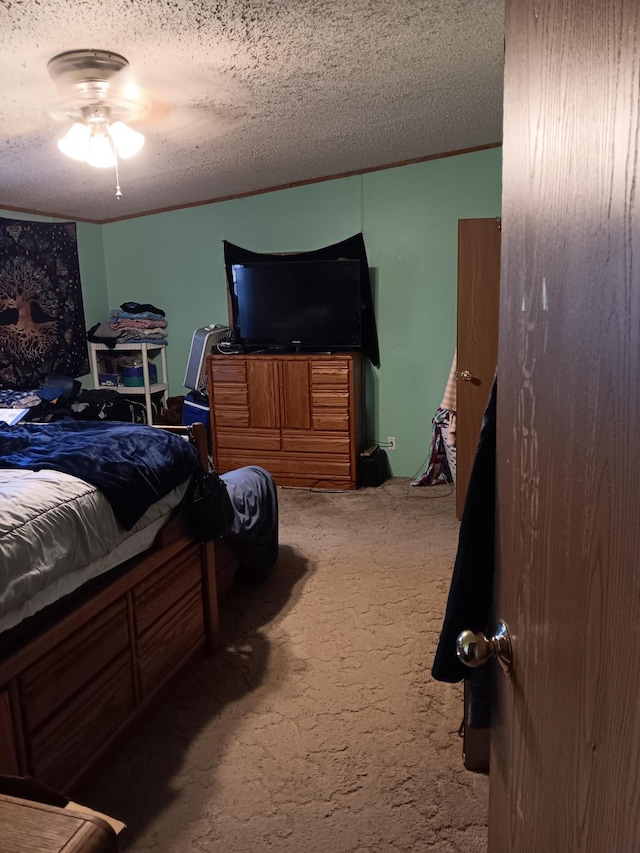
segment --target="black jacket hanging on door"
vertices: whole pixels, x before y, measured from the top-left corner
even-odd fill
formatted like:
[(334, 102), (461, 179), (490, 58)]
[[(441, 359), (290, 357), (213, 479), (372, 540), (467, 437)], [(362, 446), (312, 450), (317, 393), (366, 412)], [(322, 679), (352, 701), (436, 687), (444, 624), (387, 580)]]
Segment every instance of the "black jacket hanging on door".
[(489, 726), (489, 705), (487, 694), (487, 684), (490, 679), (491, 666), (470, 669), (461, 663), (456, 654), (456, 638), (462, 631), (468, 629), (474, 632), (491, 630), (495, 555), (496, 442), (496, 408), (497, 384), (495, 380), (483, 418), (483, 422), (462, 515), (457, 551), (443, 624), (432, 668), (432, 675), (436, 680), (454, 683), (469, 678), (472, 687), (471, 704), (474, 703), (474, 685), (478, 688), (475, 694), (475, 705), (479, 710), (471, 724), (475, 727)]

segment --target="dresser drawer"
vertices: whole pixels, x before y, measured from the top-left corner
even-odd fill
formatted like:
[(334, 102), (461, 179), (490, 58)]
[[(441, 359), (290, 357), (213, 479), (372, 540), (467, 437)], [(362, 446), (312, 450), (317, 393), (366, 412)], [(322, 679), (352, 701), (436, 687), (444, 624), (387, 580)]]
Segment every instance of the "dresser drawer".
[(293, 453), (285, 454), (265, 452), (245, 453), (238, 451), (227, 451), (219, 457), (220, 470), (227, 471), (248, 465), (258, 465), (268, 470), (277, 482), (279, 475), (294, 475), (298, 474), (310, 477), (318, 476), (318, 478), (334, 477), (351, 478), (351, 466), (348, 457), (332, 458), (325, 454), (311, 453)]
[(224, 382), (246, 383), (247, 374), (246, 369), (246, 362), (243, 358), (239, 358), (226, 356), (210, 356), (208, 365), (210, 373), (215, 383)]
[(250, 425), (250, 420), (248, 408), (225, 407), (214, 407), (214, 421), (216, 429), (233, 428), (242, 428), (247, 429)]
[(349, 381), (350, 366), (350, 362), (344, 359), (338, 359), (334, 360), (312, 361), (311, 366), (311, 370), (312, 384), (323, 384), (342, 385), (347, 386)]
[(282, 450), (286, 452), (303, 453), (322, 453), (337, 457), (342, 456), (348, 459), (350, 447), (349, 435), (345, 433), (339, 434), (328, 432), (310, 431), (290, 431), (282, 430)]
[(90, 686), (84, 687), (47, 719), (46, 723), (28, 735), (26, 739), (30, 774), (55, 788), (64, 790), (67, 784), (93, 756), (97, 744), (101, 744), (130, 718), (134, 705), (133, 678), (130, 655), (128, 651), (111, 662), (104, 670), (94, 677)]
[(321, 408), (332, 408), (341, 411), (348, 412), (349, 406), (349, 394), (347, 390), (326, 389), (313, 388), (311, 400), (313, 410)]
[(178, 600), (194, 589), (199, 593), (201, 586), (201, 573), (198, 557), (199, 544), (190, 545), (181, 555), (179, 563), (168, 569), (159, 568), (149, 577), (135, 587), (133, 591), (136, 632), (139, 636), (150, 628), (165, 612), (175, 605)]
[(202, 601), (199, 588), (187, 595), (176, 604), (173, 611), (143, 634), (138, 643), (138, 669), (143, 699), (172, 675), (174, 669), (188, 654), (190, 649), (194, 650), (204, 642), (204, 621)]
[(266, 429), (235, 429), (233, 430), (219, 430), (217, 434), (217, 448), (218, 453), (231, 449), (247, 450), (247, 452), (267, 450), (278, 451), (281, 447), (281, 432), (277, 429), (272, 430)]
[(214, 413), (229, 407), (236, 408), (243, 408), (248, 409), (248, 390), (246, 384), (229, 383), (225, 384), (215, 385), (213, 396), (213, 405)]
[(27, 732), (34, 730), (48, 717), (52, 715), (86, 684), (92, 682), (96, 674), (113, 659), (126, 653), (129, 645), (129, 634), (125, 599), (120, 599), (66, 640), (61, 642), (22, 673), (19, 679), (20, 692), (24, 702), (24, 722)]
[(350, 423), (348, 412), (328, 408), (324, 409), (320, 408), (313, 411), (312, 416), (312, 425), (314, 430), (348, 432)]

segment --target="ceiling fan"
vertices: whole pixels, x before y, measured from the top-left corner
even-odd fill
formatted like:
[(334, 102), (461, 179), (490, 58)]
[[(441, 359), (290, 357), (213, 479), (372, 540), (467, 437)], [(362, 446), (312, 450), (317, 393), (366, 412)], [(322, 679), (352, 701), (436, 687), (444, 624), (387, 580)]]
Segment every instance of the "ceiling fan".
[[(60, 99), (50, 112), (57, 121), (73, 122), (66, 133), (58, 142), (58, 148), (69, 157), (99, 168), (117, 167), (118, 159), (126, 159), (138, 153), (144, 143), (144, 136), (127, 124), (149, 114), (151, 106), (142, 89), (134, 83), (128, 75), (122, 73), (130, 65), (125, 57), (112, 51), (82, 49), (63, 52), (53, 57), (48, 63), (47, 68), (58, 89)], [(116, 197), (122, 196), (117, 185)]]
[(61, 52), (48, 61), (47, 68), (58, 89), (61, 99), (52, 110), (53, 117), (61, 119), (77, 116), (84, 105), (90, 105), (96, 102), (107, 102), (118, 118), (128, 115), (144, 106), (142, 89), (133, 83), (130, 76), (121, 73), (130, 67), (126, 57), (112, 51), (80, 49)]
[(118, 160), (134, 157), (144, 145), (144, 133), (155, 132), (160, 125), (176, 145), (190, 145), (194, 138), (211, 138), (229, 132), (243, 119), (247, 91), (233, 76), (210, 69), (198, 76), (181, 74), (179, 84), (169, 69), (147, 69), (146, 76), (151, 78), (151, 83), (142, 88), (132, 72), (128, 60), (117, 52), (99, 49), (76, 49), (54, 55), (47, 63), (48, 72), (57, 89), (58, 99), (49, 110), (50, 117), (65, 125), (64, 135), (58, 141), (58, 148), (68, 156), (100, 168), (113, 167), (116, 171), (116, 197), (121, 198), (118, 170)]

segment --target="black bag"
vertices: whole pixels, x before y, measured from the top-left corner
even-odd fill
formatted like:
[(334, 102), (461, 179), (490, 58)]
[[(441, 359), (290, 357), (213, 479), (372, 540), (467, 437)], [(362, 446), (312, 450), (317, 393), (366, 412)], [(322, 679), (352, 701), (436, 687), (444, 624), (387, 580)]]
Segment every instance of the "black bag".
[(234, 510), (225, 483), (214, 470), (207, 471), (203, 469), (194, 475), (189, 498), (189, 510), (193, 535), (201, 541), (211, 541), (224, 535), (229, 532), (234, 520)]

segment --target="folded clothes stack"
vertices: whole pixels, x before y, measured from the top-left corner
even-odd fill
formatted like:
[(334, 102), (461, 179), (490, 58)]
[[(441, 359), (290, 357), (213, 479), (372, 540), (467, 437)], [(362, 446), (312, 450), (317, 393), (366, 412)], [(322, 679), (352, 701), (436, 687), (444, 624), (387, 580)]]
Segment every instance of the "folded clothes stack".
[(111, 310), (108, 323), (98, 323), (89, 330), (87, 334), (88, 340), (98, 343), (102, 343), (112, 347), (116, 344), (140, 343), (163, 344), (167, 343), (167, 324), (164, 311), (151, 304), (130, 301), (122, 304), (119, 309)]
[(119, 333), (118, 338), (119, 343), (150, 343), (166, 342), (168, 325), (166, 320), (164, 311), (148, 303), (126, 302), (117, 309), (111, 311), (109, 325), (111, 329)]

